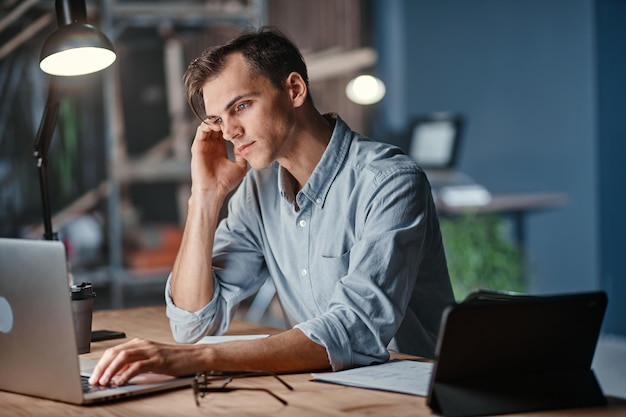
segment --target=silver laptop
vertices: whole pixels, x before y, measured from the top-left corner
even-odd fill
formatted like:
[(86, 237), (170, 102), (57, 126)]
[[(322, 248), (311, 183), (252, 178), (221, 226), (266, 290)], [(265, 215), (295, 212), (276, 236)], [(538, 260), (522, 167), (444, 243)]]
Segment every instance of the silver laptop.
[(65, 249), (61, 242), (0, 238), (0, 390), (7, 391), (76, 404), (90, 404), (142, 394), (190, 386), (192, 378), (161, 378), (161, 381), (108, 388), (92, 392), (84, 392), (74, 327), (66, 265)]

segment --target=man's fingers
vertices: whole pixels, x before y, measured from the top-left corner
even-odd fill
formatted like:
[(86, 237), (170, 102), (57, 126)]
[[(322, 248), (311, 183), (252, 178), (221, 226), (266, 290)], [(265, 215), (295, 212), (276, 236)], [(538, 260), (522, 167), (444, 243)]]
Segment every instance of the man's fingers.
[(138, 361), (135, 361), (125, 365), (122, 369), (112, 376), (111, 381), (116, 385), (123, 385), (127, 383), (131, 378), (140, 373), (144, 372), (144, 369), (147, 369), (149, 364), (149, 360), (142, 360)]
[[(136, 363), (147, 356), (142, 353), (141, 341), (137, 340), (133, 340), (126, 343), (107, 349), (96, 366), (89, 380), (91, 384), (107, 385), (112, 381), (113, 377), (120, 373), (129, 374), (129, 368), (132, 373), (137, 367)], [(130, 377), (127, 376), (125, 379), (126, 382)]]
[(194, 141), (198, 140), (213, 139), (221, 139), (221, 133), (219, 129), (216, 130), (215, 128), (205, 123), (200, 123), (196, 130), (196, 134), (194, 140)]
[[(105, 372), (115, 355), (113, 348), (108, 348), (104, 353), (96, 365), (89, 379), (89, 383), (93, 385), (99, 384), (101, 379), (102, 379)], [(108, 382), (107, 380), (104, 384), (106, 385)]]
[(106, 369), (104, 371), (99, 381), (100, 385), (105, 385), (112, 381), (115, 376), (130, 366), (129, 362), (133, 360), (133, 353), (126, 349), (118, 352), (117, 353), (110, 362)]

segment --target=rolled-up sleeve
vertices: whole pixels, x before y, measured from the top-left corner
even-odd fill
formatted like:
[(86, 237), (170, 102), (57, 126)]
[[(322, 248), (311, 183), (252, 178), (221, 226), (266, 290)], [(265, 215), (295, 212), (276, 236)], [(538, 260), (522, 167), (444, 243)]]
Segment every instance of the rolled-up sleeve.
[(213, 298), (209, 303), (199, 310), (194, 312), (190, 312), (180, 308), (175, 305), (171, 294), (171, 273), (167, 280), (165, 292), (166, 310), (166, 314), (169, 319), (171, 331), (174, 339), (180, 343), (194, 343), (206, 335), (211, 334), (220, 334), (227, 330), (216, 325), (214, 318), (217, 311), (219, 293), (219, 286), (216, 281), (215, 277), (213, 277), (216, 290)]
[(245, 196), (246, 184), (245, 180), (237, 192), (233, 194), (229, 202), (229, 217), (221, 222), (216, 231), (213, 256), (213, 275), (205, 279), (213, 279), (214, 293), (210, 302), (198, 311), (190, 312), (175, 305), (171, 290), (171, 273), (168, 278), (165, 290), (166, 310), (174, 340), (183, 343), (193, 343), (207, 335), (219, 335), (225, 333), (239, 304), (258, 290), (268, 276), (264, 259), (258, 248), (257, 242), (252, 238), (255, 234), (248, 228), (255, 223), (248, 220), (248, 207)]

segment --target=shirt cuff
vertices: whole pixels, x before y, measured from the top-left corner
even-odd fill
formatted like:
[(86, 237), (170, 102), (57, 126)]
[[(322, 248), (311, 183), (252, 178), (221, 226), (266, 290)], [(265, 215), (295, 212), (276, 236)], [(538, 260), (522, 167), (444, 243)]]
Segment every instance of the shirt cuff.
[(165, 290), (166, 314), (170, 321), (170, 326), (173, 337), (178, 343), (194, 343), (204, 336), (208, 334), (210, 330), (210, 326), (217, 311), (219, 286), (215, 285), (216, 291), (211, 301), (199, 310), (194, 312), (190, 312), (176, 306), (172, 298), (171, 291), (171, 273), (166, 282)]
[(324, 319), (320, 318), (311, 319), (294, 326), (303, 332), (309, 339), (325, 348), (333, 371), (337, 371), (348, 368), (353, 366), (352, 350), (349, 341), (341, 324), (332, 320), (332, 316), (326, 315)]

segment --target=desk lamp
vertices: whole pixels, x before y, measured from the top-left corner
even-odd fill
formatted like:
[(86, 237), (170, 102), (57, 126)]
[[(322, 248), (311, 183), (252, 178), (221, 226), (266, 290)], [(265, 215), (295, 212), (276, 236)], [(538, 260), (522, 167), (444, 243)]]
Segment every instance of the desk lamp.
[(116, 58), (112, 43), (96, 28), (86, 23), (87, 16), (85, 0), (55, 0), (55, 6), (58, 29), (47, 38), (43, 46), (40, 57), (40, 68), (51, 76), (46, 104), (34, 146), (34, 154), (38, 169), (43, 212), (44, 234), (44, 240), (57, 240), (57, 236), (52, 227), (51, 213), (46, 169), (47, 165), (47, 156), (52, 136), (56, 123), (59, 103), (58, 94), (57, 76), (74, 76), (83, 75), (103, 70), (112, 64)]

